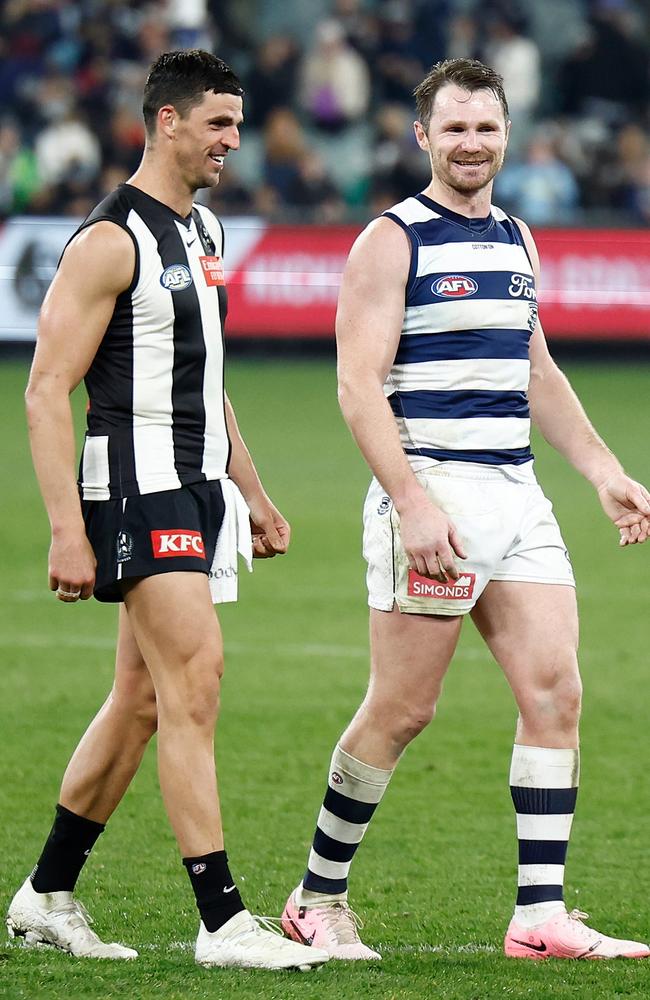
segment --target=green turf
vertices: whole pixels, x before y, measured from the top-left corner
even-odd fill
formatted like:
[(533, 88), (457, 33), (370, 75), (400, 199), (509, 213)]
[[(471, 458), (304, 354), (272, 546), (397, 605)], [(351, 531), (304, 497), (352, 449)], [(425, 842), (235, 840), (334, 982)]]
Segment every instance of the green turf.
[[(582, 998), (594, 1000), (650, 995), (650, 963), (523, 963), (504, 960), (499, 944), (512, 907), (517, 851), (507, 777), (515, 713), (506, 684), (468, 622), (436, 721), (408, 752), (354, 865), (352, 901), (365, 920), (364, 937), (384, 952), (382, 966), (332, 965), (309, 975), (204, 971), (194, 966), (189, 948), (197, 928), (194, 906), (157, 791), (152, 751), (82, 876), (80, 893), (102, 933), (140, 948), (136, 964), (80, 962), (61, 954), (0, 945), (0, 998), (248, 998), (318, 1000), (449, 998)], [(220, 612), (226, 638), (227, 668), (218, 753), (227, 840), (233, 868), (252, 910), (276, 915), (302, 872), (325, 781), (329, 751), (364, 691), (366, 672), (366, 612), (358, 517), (368, 476), (337, 411), (332, 363), (234, 361), (230, 366), (229, 390), (264, 480), (295, 529), (292, 552), (284, 559), (262, 564), (242, 584), (242, 602)], [(567, 876), (568, 902), (592, 913), (597, 926), (613, 934), (650, 936), (648, 897), (648, 562), (650, 551), (637, 547), (622, 552), (589, 487), (538, 441), (538, 473), (553, 500), (574, 558), (580, 592), (584, 680), (583, 781)], [(30, 467), (22, 411), (24, 364), (0, 365), (3, 454), (1, 647), (0, 901), (3, 907), (34, 862), (49, 825), (63, 768), (76, 740), (110, 686), (115, 610), (95, 603), (63, 606), (46, 590), (47, 525)], [(650, 369), (641, 365), (609, 368), (573, 364), (568, 371), (600, 431), (636, 477), (650, 481)]]

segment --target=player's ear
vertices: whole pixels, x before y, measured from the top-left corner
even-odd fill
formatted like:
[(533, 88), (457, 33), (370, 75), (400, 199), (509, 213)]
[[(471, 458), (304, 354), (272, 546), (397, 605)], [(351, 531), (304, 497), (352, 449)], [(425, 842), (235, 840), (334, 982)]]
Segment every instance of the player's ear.
[(425, 151), (429, 152), (429, 143), (426, 131), (422, 123), (416, 120), (413, 124), (416, 140), (420, 148)]
[(170, 139), (175, 139), (176, 126), (178, 115), (176, 109), (171, 105), (165, 105), (159, 109), (157, 117), (160, 130)]

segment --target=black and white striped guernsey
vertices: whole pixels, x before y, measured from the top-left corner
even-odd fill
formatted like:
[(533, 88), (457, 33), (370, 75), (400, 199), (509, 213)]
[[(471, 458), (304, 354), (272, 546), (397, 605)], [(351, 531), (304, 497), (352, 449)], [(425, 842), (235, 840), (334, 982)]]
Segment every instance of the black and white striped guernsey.
[(80, 466), (80, 484), (84, 500), (106, 500), (169, 490), (198, 482), (225, 478), (230, 452), (224, 409), (224, 327), (227, 303), (223, 272), (223, 230), (217, 218), (204, 206), (196, 205), (186, 219), (133, 185), (122, 184), (89, 214), (79, 230), (106, 219), (119, 225), (131, 235), (137, 253), (133, 282), (118, 298), (110, 323), (85, 379), (89, 400), (86, 435)]

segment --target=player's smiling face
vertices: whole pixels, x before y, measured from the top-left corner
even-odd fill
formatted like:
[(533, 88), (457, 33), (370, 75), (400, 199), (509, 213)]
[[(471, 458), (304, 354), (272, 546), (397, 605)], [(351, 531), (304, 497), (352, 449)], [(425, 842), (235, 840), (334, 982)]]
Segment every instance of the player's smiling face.
[(460, 193), (471, 194), (480, 190), (490, 183), (502, 165), (506, 148), (510, 125), (505, 119), (503, 108), (496, 94), (487, 88), (470, 92), (454, 84), (447, 84), (438, 91), (433, 104), (430, 123), (427, 132), (418, 121), (415, 125), (416, 137), (421, 148), (429, 152), (434, 178), (448, 188)]
[(184, 117), (178, 116), (176, 123), (176, 159), (185, 181), (193, 189), (216, 186), (228, 155), (240, 147), (239, 127), (243, 120), (241, 97), (233, 94), (206, 92), (201, 103), (194, 106)]

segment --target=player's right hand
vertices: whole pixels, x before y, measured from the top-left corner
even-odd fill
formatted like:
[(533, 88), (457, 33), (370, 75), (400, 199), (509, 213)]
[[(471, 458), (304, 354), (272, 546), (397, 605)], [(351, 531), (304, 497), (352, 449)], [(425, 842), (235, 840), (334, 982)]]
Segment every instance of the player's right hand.
[(421, 575), (442, 581), (459, 579), (460, 571), (456, 563), (456, 557), (466, 560), (467, 554), (456, 528), (448, 516), (425, 496), (399, 511), (401, 542), (407, 556), (409, 567)]
[(59, 533), (52, 538), (49, 554), (48, 566), (50, 590), (55, 591), (58, 599), (65, 603), (73, 603), (80, 599), (87, 600), (92, 596), (95, 581), (96, 559), (85, 532), (71, 531)]

